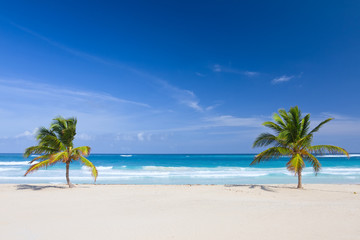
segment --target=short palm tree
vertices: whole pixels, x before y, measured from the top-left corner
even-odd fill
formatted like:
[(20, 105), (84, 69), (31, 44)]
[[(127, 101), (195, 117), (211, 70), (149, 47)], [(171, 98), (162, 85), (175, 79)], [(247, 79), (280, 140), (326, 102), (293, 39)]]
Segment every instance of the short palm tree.
[(77, 120), (74, 118), (65, 119), (62, 117), (56, 117), (53, 121), (49, 129), (42, 127), (38, 130), (36, 138), (38, 141), (38, 145), (29, 147), (25, 150), (24, 157), (28, 157), (32, 154), (42, 154), (34, 159), (29, 163), (33, 163), (38, 160), (41, 161), (32, 165), (31, 165), (24, 176), (41, 168), (46, 168), (57, 163), (61, 162), (66, 164), (66, 177), (67, 183), (70, 187), (74, 186), (70, 183), (69, 174), (69, 168), (71, 162), (79, 160), (81, 163), (90, 168), (95, 181), (98, 174), (96, 167), (86, 158), (84, 158), (90, 154), (90, 147), (85, 146), (74, 148), (73, 145), (73, 141), (76, 134), (76, 128)]
[(262, 124), (275, 132), (275, 135), (270, 133), (263, 133), (258, 136), (253, 144), (253, 147), (262, 147), (271, 145), (273, 146), (255, 156), (254, 159), (250, 165), (258, 164), (263, 161), (286, 156), (290, 158), (286, 165), (288, 170), (294, 172), (298, 177), (298, 184), (297, 188), (302, 188), (302, 171), (305, 166), (305, 161), (311, 164), (315, 172), (316, 173), (320, 171), (321, 165), (318, 159), (313, 155), (319, 155), (327, 153), (336, 154), (344, 154), (349, 157), (348, 152), (344, 149), (336, 146), (328, 145), (311, 145), (313, 138), (313, 134), (318, 131), (323, 125), (332, 120), (332, 118), (329, 118), (323, 121), (313, 129), (310, 132), (310, 114), (308, 114), (302, 118), (301, 112), (297, 106), (295, 107), (291, 107), (287, 113), (284, 109), (279, 109), (278, 113), (274, 113), (273, 118), (274, 122), (269, 121)]

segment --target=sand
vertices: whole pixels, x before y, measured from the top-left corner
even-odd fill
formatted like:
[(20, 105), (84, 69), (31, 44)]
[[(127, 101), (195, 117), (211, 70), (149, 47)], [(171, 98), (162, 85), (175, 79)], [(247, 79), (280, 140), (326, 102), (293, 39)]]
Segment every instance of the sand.
[(360, 185), (305, 185), (305, 190), (296, 190), (294, 185), (250, 185), (234, 186), (180, 185), (176, 186), (162, 185), (78, 185), (70, 190), (63, 185), (0, 185), (0, 240), (27, 239), (37, 240), (62, 239), (174, 239), (292, 239), (342, 239), (351, 240), (360, 239)]

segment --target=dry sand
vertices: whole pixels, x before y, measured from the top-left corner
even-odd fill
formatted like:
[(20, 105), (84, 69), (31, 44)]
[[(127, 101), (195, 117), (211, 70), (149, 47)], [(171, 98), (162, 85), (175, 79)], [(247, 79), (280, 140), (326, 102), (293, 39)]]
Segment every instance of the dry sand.
[(182, 185), (176, 186), (160, 185), (156, 186), (136, 185), (79, 185), (75, 188), (69, 189), (61, 185), (0, 185), (0, 240), (27, 239), (37, 240), (94, 239), (157, 239), (270, 239), (322, 239), (351, 240), (360, 239), (360, 185), (305, 185), (305, 190), (296, 190), (293, 185), (256, 185), (226, 186)]

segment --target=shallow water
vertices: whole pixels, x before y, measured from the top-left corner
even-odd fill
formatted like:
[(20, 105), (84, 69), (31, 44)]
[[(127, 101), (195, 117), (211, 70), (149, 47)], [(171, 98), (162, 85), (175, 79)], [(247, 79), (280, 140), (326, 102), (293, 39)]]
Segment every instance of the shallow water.
[[(297, 178), (284, 167), (288, 158), (282, 158), (265, 162), (256, 166), (248, 166), (255, 156), (251, 154), (225, 155), (196, 154), (168, 155), (93, 154), (88, 157), (97, 167), (99, 175), (96, 183), (105, 184), (263, 184), (296, 183)], [(351, 154), (349, 159), (343, 156), (331, 155), (319, 156), (319, 160), (322, 164), (321, 170), (316, 177), (309, 163), (303, 172), (303, 183), (360, 183), (360, 154)], [(0, 154), (0, 183), (65, 183), (65, 169), (64, 164), (58, 164), (47, 169), (40, 170), (25, 177), (23, 175), (29, 166), (28, 161), (35, 157), (35, 155), (28, 159), (24, 159), (21, 154)], [(70, 168), (70, 178), (73, 183), (94, 183), (91, 175), (87, 168), (75, 161)]]

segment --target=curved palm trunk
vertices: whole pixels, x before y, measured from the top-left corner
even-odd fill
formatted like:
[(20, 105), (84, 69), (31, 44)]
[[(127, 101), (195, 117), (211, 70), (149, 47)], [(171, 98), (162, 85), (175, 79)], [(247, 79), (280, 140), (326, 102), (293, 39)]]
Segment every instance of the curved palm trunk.
[(68, 161), (66, 164), (66, 177), (67, 183), (69, 187), (69, 188), (73, 187), (73, 186), (70, 181), (69, 176), (69, 168), (70, 164)]
[(300, 169), (297, 173), (298, 177), (298, 186), (297, 187), (298, 189), (302, 189), (302, 174), (301, 176), (302, 172)]

